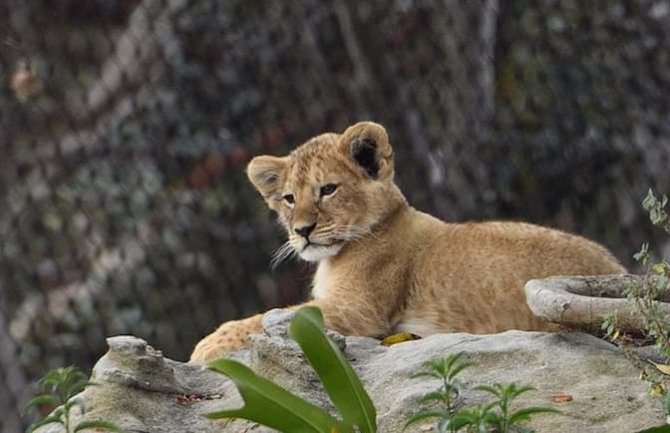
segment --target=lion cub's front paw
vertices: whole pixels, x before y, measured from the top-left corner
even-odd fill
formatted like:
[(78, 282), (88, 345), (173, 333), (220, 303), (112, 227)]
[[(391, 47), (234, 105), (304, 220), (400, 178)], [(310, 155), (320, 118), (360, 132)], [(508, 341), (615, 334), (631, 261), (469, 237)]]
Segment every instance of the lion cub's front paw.
[(222, 357), (241, 348), (247, 344), (249, 334), (258, 333), (262, 330), (261, 321), (263, 315), (257, 315), (249, 318), (235, 321), (227, 322), (223, 324), (215, 331), (201, 340), (196, 346), (189, 361), (202, 362)]

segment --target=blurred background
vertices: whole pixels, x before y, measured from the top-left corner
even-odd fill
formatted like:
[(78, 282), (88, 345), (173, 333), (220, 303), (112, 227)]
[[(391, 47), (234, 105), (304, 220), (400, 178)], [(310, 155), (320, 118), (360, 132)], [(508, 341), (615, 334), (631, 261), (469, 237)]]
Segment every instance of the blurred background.
[(105, 336), (134, 333), (174, 359), (186, 360), (195, 342), (221, 322), (303, 298), (311, 269), (303, 263), (286, 263), (274, 272), (269, 269), (270, 253), (281, 244), (283, 234), (243, 173), (247, 161), (256, 154), (282, 154), (317, 133), (342, 130), (354, 121), (370, 119), (387, 125), (397, 156), (397, 181), (415, 207), (451, 221), (499, 218), (530, 221), (578, 233), (605, 244), (633, 270), (638, 270), (630, 257), (647, 240), (656, 254), (670, 255), (669, 241), (649, 223), (640, 203), (649, 188), (670, 194), (670, 3), (666, 0), (470, 0), (352, 0), (276, 2), (268, 0), (0, 0), (0, 432), (20, 432), (25, 425), (18, 414), (32, 382), (50, 368), (75, 364), (87, 371), (106, 350)]

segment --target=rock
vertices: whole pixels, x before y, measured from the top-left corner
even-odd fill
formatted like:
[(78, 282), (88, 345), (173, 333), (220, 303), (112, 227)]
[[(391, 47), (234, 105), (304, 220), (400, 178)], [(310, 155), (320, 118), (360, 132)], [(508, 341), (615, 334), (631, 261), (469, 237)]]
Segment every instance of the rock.
[[(468, 388), (483, 384), (514, 382), (534, 386), (538, 390), (520, 397), (518, 404), (558, 407), (563, 414), (537, 415), (530, 424), (538, 432), (587, 432), (628, 433), (663, 423), (665, 416), (661, 403), (650, 397), (645, 383), (639, 380), (637, 372), (619, 349), (600, 339), (584, 333), (548, 333), (510, 331), (495, 335), (443, 334), (386, 347), (373, 338), (339, 336), (345, 354), (361, 377), (377, 408), (379, 432), (401, 432), (405, 421), (417, 408), (417, 398), (439, 386), (435, 379), (411, 378), (426, 360), (463, 351), (463, 358), (476, 364), (462, 373), (461, 378)], [(137, 337), (122, 336), (108, 339), (109, 350), (95, 366), (91, 379), (100, 386), (89, 387), (81, 394), (87, 409), (85, 419), (102, 419), (114, 422), (128, 432), (166, 433), (171, 432), (268, 432), (272, 430), (242, 420), (213, 422), (202, 415), (218, 410), (238, 407), (243, 403), (232, 382), (200, 365), (177, 362), (166, 358)], [(280, 310), (267, 313), (264, 322), (264, 333), (253, 337), (249, 348), (233, 354), (235, 358), (252, 366), (258, 373), (268, 376), (311, 401), (332, 409), (318, 379), (304, 359), (296, 343), (288, 338), (286, 328), (292, 315)], [(482, 403), (487, 397), (480, 392), (466, 390), (458, 400), (459, 406)], [(572, 402), (552, 403), (552, 395), (570, 394)], [(409, 428), (408, 432), (426, 431), (433, 424), (425, 423)], [(53, 425), (37, 430), (41, 433), (60, 433), (58, 426)], [(83, 418), (78, 414), (75, 423)]]
[[(636, 334), (644, 333), (646, 326), (646, 319), (636, 306), (627, 299), (628, 291), (633, 287), (643, 287), (645, 276), (639, 275), (600, 275), (596, 276), (558, 276), (528, 281), (525, 286), (526, 300), (534, 315), (548, 321), (560, 324), (564, 328), (572, 330), (577, 329), (590, 332), (600, 330), (605, 315), (616, 312), (617, 326), (621, 331)], [(658, 312), (670, 318), (670, 289), (657, 290)]]

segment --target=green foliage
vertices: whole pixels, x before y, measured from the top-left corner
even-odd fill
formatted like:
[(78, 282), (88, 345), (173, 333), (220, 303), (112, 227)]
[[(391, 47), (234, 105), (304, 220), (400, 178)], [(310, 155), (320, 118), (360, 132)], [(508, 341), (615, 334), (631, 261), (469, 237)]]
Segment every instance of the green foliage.
[(306, 357), (321, 379), (328, 395), (342, 415), (345, 421), (359, 428), (362, 433), (375, 433), (377, 429), (376, 424), (376, 413), (373, 403), (356, 374), (344, 357), (342, 353), (325, 334), (325, 325), (321, 311), (315, 307), (304, 307), (298, 311), (293, 319), (289, 329), (290, 335), (298, 342)]
[(325, 334), (325, 326), (321, 312), (316, 307), (304, 307), (296, 312), (289, 329), (291, 336), (298, 342), (306, 357), (321, 379), (325, 389), (342, 416), (342, 420), (336, 419), (324, 410), (305, 401), (264, 378), (257, 375), (247, 367), (235, 361), (223, 359), (212, 362), (210, 368), (226, 375), (234, 381), (246, 404), (240, 409), (216, 412), (207, 416), (214, 419), (227, 418), (242, 418), (265, 425), (283, 432), (340, 433), (359, 431), (363, 433), (376, 433), (376, 412), (373, 404), (359, 379), (341, 352)]
[(494, 404), (499, 410), (492, 423), (498, 432), (503, 433), (509, 432), (511, 428), (521, 422), (530, 420), (531, 415), (542, 413), (561, 413), (557, 409), (546, 407), (527, 407), (511, 412), (510, 403), (522, 394), (530, 391), (534, 391), (535, 388), (528, 386), (517, 387), (515, 383), (509, 384), (495, 384), (492, 386), (479, 386), (474, 389), (479, 390), (492, 394), (496, 397)]
[[(651, 263), (648, 243), (644, 243), (639, 251), (634, 254), (634, 259), (642, 263), (646, 270), (645, 277), (642, 284), (629, 287), (627, 291), (627, 297), (637, 311), (644, 317), (647, 335), (653, 339), (660, 353), (670, 358), (670, 324), (665, 316), (660, 311), (658, 301), (662, 294), (670, 292), (670, 265), (665, 259), (655, 263)], [(659, 200), (650, 189), (642, 204), (643, 208), (649, 212), (649, 217), (653, 224), (662, 227), (670, 235), (670, 220), (665, 209), (669, 200), (665, 195)], [(614, 341), (618, 335), (607, 333)]]
[(465, 429), (470, 432), (482, 433), (486, 433), (490, 431), (489, 427), (496, 424), (499, 418), (498, 414), (493, 411), (496, 402), (485, 405), (478, 405), (473, 407), (461, 409), (448, 419), (443, 419), (438, 425), (438, 432), (455, 431)]
[(602, 331), (604, 332), (606, 337), (612, 340), (616, 340), (619, 336), (620, 331), (617, 326), (617, 316), (616, 312), (612, 312), (604, 315), (602, 319), (603, 321), (601, 327)]
[(28, 401), (24, 409), (27, 412), (45, 407), (57, 407), (51, 414), (31, 425), (27, 431), (31, 432), (44, 425), (56, 423), (62, 425), (65, 433), (71, 433), (83, 431), (90, 429), (103, 430), (122, 433), (122, 430), (112, 423), (98, 420), (81, 422), (73, 426), (70, 419), (73, 408), (78, 407), (81, 413), (85, 414), (85, 407), (82, 400), (74, 397), (87, 387), (95, 385), (88, 380), (85, 375), (74, 366), (54, 369), (46, 373), (44, 377), (39, 380), (40, 393)]
[(643, 207), (649, 214), (650, 221), (655, 225), (661, 227), (670, 234), (670, 217), (665, 209), (668, 203), (668, 197), (664, 194), (660, 200), (654, 194), (650, 188), (642, 204)]
[(455, 396), (465, 387), (456, 377), (465, 369), (472, 366), (472, 362), (459, 362), (462, 352), (433, 360), (427, 363), (422, 371), (414, 375), (414, 377), (432, 377), (438, 379), (442, 382), (438, 390), (427, 394), (419, 400), (419, 404), (423, 405), (430, 402), (437, 402), (442, 404), (442, 408), (432, 408), (420, 411), (409, 418), (406, 423), (405, 428), (420, 421), (430, 418), (438, 418), (437, 429), (439, 433), (463, 431), (478, 433), (486, 433), (490, 432), (505, 433), (515, 431), (530, 432), (526, 429), (520, 429), (519, 423), (529, 420), (532, 415), (543, 413), (560, 413), (557, 409), (546, 407), (531, 407), (521, 408), (515, 411), (511, 411), (511, 402), (521, 395), (535, 389), (527, 386), (519, 387), (515, 384), (495, 384), (491, 386), (478, 386), (473, 389), (492, 394), (496, 398), (487, 404), (464, 408), (456, 411), (453, 404)]
[(222, 359), (210, 363), (209, 368), (217, 372), (225, 374), (233, 380), (245, 403), (243, 407), (239, 409), (215, 412), (207, 415), (210, 419), (235, 418), (242, 418), (256, 422), (283, 432), (309, 433), (324, 432), (349, 432), (353, 431), (350, 426), (333, 417), (326, 411), (298, 397), (275, 384), (269, 380), (259, 376), (246, 366), (234, 360)]
[(453, 409), (453, 399), (457, 398), (463, 385), (456, 377), (464, 370), (473, 364), (470, 362), (458, 362), (463, 353), (457, 353), (444, 357), (435, 359), (428, 362), (424, 365), (424, 369), (413, 375), (413, 377), (431, 377), (441, 380), (441, 387), (436, 391), (425, 395), (420, 401), (421, 404), (431, 401), (441, 401), (449, 412)]
[[(634, 254), (633, 258), (645, 267), (645, 275), (641, 283), (632, 285), (626, 289), (627, 298), (634, 308), (644, 319), (646, 338), (653, 341), (660, 354), (669, 359), (670, 355), (670, 323), (667, 318), (660, 310), (659, 300), (667, 300), (670, 290), (670, 265), (666, 259), (653, 263), (649, 248), (649, 243), (643, 243), (639, 251)], [(640, 378), (650, 383), (650, 395), (660, 396), (668, 415), (670, 416), (670, 395), (668, 391), (668, 384), (670, 377), (670, 365), (642, 362), (631, 350), (626, 347), (628, 340), (623, 337), (616, 324), (617, 318), (615, 313), (604, 317), (602, 328), (609, 339), (621, 344), (628, 357), (641, 372)], [(665, 194), (659, 200), (650, 188), (641, 205), (649, 214), (650, 221), (655, 225), (661, 227), (670, 235), (670, 218), (666, 210), (668, 198)], [(670, 431), (667, 425), (648, 429), (644, 432), (653, 432)]]

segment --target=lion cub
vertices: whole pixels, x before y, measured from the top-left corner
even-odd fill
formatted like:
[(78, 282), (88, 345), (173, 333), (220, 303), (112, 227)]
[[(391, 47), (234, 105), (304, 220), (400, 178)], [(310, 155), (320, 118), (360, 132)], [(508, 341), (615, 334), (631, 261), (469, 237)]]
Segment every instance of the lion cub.
[[(258, 156), (249, 163), (247, 174), (288, 233), (288, 241), (278, 252), (279, 260), (293, 253), (307, 261), (318, 263), (312, 286), (313, 300), (306, 303), (318, 306), (323, 312), (327, 326), (344, 334), (376, 337), (405, 331), (424, 336), (440, 332), (494, 333), (511, 329), (548, 331), (557, 330), (556, 326), (536, 318), (527, 307), (523, 288), (526, 280), (554, 275), (611, 274), (626, 272), (620, 263), (602, 246), (581, 237), (525, 223), (497, 222), (455, 224), (444, 222), (411, 207), (394, 181), (393, 151), (385, 128), (372, 122), (362, 122), (349, 127), (343, 134), (327, 133), (311, 139), (284, 157)], [(244, 345), (249, 334), (261, 331), (261, 314), (249, 318), (225, 323), (197, 344), (190, 360), (201, 361), (219, 357)]]

